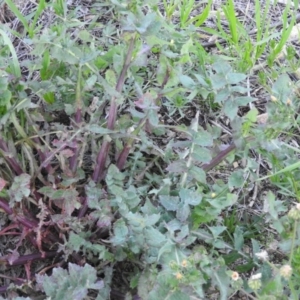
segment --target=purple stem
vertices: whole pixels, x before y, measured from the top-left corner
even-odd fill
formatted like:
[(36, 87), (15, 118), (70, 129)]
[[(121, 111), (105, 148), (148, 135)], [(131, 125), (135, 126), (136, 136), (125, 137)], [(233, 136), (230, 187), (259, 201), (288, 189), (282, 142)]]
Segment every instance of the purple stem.
[[(47, 154), (42, 151), (42, 150), (38, 148), (37, 151), (39, 155), (41, 165), (47, 158)], [(52, 172), (51, 171), (52, 168), (50, 163), (48, 163), (48, 164), (44, 166), (44, 167), (48, 174)], [(38, 145), (42, 144), (40, 143), (40, 139), (38, 137), (34, 137), (36, 138), (33, 138), (33, 141)]]
[(104, 172), (106, 160), (110, 146), (110, 141), (104, 140), (101, 147), (100, 152), (99, 152), (97, 157), (96, 164), (94, 172), (92, 176), (92, 178), (94, 182), (98, 182), (100, 178), (100, 174), (102, 178)]
[[(105, 140), (102, 144), (101, 148), (97, 157), (95, 169), (92, 177), (93, 181), (97, 182), (103, 179), (105, 172), (105, 165), (107, 158), (110, 146), (110, 141)], [(122, 90), (125, 80), (126, 75), (131, 62), (133, 49), (135, 44), (135, 38), (132, 38), (129, 47), (124, 64), (116, 86), (116, 91), (120, 93)], [(107, 129), (114, 130), (117, 115), (117, 111), (118, 105), (115, 97), (113, 97), (111, 101), (108, 120), (107, 125)]]
[[(19, 216), (21, 215), (17, 216), (16, 215), (15, 221), (19, 222), (20, 223), (24, 226), (30, 229), (36, 228), (38, 226), (38, 222), (34, 220), (31, 220), (23, 216)], [(12, 215), (13, 214), (13, 210), (12, 209), (4, 198), (0, 198), (0, 206), (8, 215)]]
[(124, 167), (127, 160), (128, 156), (130, 152), (131, 147), (132, 147), (130, 143), (127, 143), (124, 147), (122, 151), (118, 157), (116, 165), (120, 171), (121, 170), (124, 168)]
[[(5, 160), (6, 160), (13, 170), (15, 171), (16, 175), (20, 175), (24, 172), (15, 158), (11, 158), (4, 155)], [(0, 148), (5, 152), (9, 152), (9, 150), (5, 141), (0, 138)]]
[(13, 214), (13, 210), (11, 209), (9, 205), (5, 199), (1, 197), (0, 200), (0, 207), (9, 215)]
[(206, 172), (212, 169), (225, 159), (229, 154), (229, 153), (235, 149), (236, 149), (236, 145), (233, 143), (229, 146), (224, 150), (223, 150), (214, 158), (208, 163), (201, 166), (204, 171)]
[(25, 255), (19, 257), (11, 263), (9, 263), (5, 257), (0, 258), (0, 262), (5, 264), (8, 265), (15, 266), (19, 265), (23, 265), (31, 261), (40, 260), (42, 259), (55, 257), (58, 253), (55, 251), (50, 251), (52, 252), (37, 253), (33, 254)]
[(84, 217), (85, 213), (86, 214), (88, 207), (87, 200), (85, 196), (81, 207), (78, 214), (78, 218), (80, 218)]

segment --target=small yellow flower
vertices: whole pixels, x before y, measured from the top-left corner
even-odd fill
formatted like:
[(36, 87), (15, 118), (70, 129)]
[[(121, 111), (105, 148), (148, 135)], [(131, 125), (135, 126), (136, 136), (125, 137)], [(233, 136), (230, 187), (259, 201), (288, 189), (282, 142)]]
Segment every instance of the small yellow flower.
[(288, 98), (286, 102), (286, 103), (288, 106), (292, 104), (290, 103), (292, 103), (290, 99)]
[(180, 272), (177, 272), (175, 276), (176, 276), (176, 279), (180, 280), (184, 277), (183, 276)]
[(278, 100), (275, 96), (271, 95), (271, 97), (270, 97), (272, 102), (277, 102)]
[(237, 281), (240, 277), (239, 278), (239, 273), (235, 271), (231, 274), (231, 278), (233, 281)]
[(288, 217), (291, 219), (295, 220), (299, 220), (300, 218), (300, 209), (299, 211), (298, 206), (294, 206), (296, 207), (292, 207), (288, 213)]
[(175, 261), (171, 261), (169, 264), (170, 268), (174, 270), (177, 266), (176, 262)]
[(213, 198), (217, 197), (216, 196), (216, 193), (212, 193), (211, 196)]
[(248, 284), (251, 289), (255, 291), (261, 288), (262, 283), (261, 282), (261, 273), (257, 273), (259, 274), (252, 275), (250, 279), (248, 280)]
[(284, 278), (288, 280), (291, 276), (292, 275), (292, 271), (293, 271), (290, 265), (285, 265), (281, 267), (279, 271), (280, 275)]
[(188, 262), (186, 262), (188, 261), (184, 259), (181, 264), (183, 268), (184, 267), (187, 267)]

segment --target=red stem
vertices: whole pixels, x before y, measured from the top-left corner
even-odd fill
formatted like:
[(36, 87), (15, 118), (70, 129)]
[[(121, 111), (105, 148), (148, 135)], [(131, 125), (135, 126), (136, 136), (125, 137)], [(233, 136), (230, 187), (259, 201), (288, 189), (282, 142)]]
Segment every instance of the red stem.
[[(94, 172), (92, 176), (93, 181), (98, 182), (104, 178), (105, 170), (105, 166), (111, 142), (105, 139), (102, 144), (101, 148), (97, 157), (96, 164)], [(120, 93), (122, 90), (125, 80), (126, 75), (131, 62), (133, 49), (135, 44), (135, 38), (132, 38), (129, 47), (124, 64), (116, 86), (116, 91)], [(115, 97), (113, 97), (111, 101), (111, 105), (110, 107), (107, 128), (111, 130), (114, 130), (117, 114), (117, 109), (118, 105)]]
[[(5, 159), (14, 171), (15, 171), (16, 175), (20, 175), (24, 172), (15, 158), (12, 158), (5, 155), (5, 153), (4, 152), (4, 157)], [(1, 149), (5, 152), (9, 152), (8, 146), (7, 145), (4, 140), (0, 138), (0, 149)]]

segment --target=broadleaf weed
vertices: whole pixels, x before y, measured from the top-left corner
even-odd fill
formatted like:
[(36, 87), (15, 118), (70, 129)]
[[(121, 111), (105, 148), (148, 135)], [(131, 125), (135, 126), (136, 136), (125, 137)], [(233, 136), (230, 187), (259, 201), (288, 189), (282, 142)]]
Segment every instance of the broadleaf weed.
[[(15, 249), (2, 249), (1, 263), (7, 271), (16, 266), (24, 266), (27, 275), (19, 279), (13, 273), (5, 278), (16, 285), (23, 284), (22, 293), (32, 297), (32, 291), (56, 299), (112, 299), (117, 295), (146, 299), (207, 299), (212, 291), (222, 299), (227, 299), (238, 292), (256, 299), (271, 297), (299, 298), (299, 184), (297, 97), (289, 76), (274, 71), (273, 77), (259, 76), (271, 99), (264, 107), (268, 116), (266, 123), (258, 123), (260, 110), (248, 84), (254, 64), (269, 50), (268, 62), (271, 67), (285, 45), (295, 18), (288, 23), (289, 6), (283, 13), (283, 30), (277, 43), (273, 38), (276, 34), (268, 33), (267, 8), (271, 5), (269, 1), (263, 11), (259, 1), (255, 1), (255, 44), (243, 23), (237, 18), (234, 1), (228, 0), (222, 8), (229, 26), (229, 31), (222, 25), (220, 11), (217, 17), (216, 29), (204, 28), (213, 2), (197, 3), (193, 0), (163, 1), (164, 13), (159, 11), (158, 2), (144, 5), (141, 1), (114, 1), (90, 4), (99, 16), (90, 21), (77, 16), (79, 11), (64, 1), (47, 2), (40, 1), (31, 20), (22, 15), (15, 4), (7, 0), (9, 7), (26, 29), (31, 45), (27, 60), (22, 60), (5, 30), (0, 29), (2, 48), (0, 88), (1, 124), (0, 151), (0, 208), (8, 217), (1, 225), (0, 237), (18, 237)], [(196, 27), (223, 38), (230, 48), (219, 45), (222, 56), (212, 55), (196, 39)], [(42, 29), (37, 25), (46, 4), (57, 17), (47, 28)], [(99, 35), (94, 34), (99, 22), (98, 18), (109, 19)], [(43, 270), (38, 271), (28, 261), (42, 261)], [(281, 253), (272, 250), (270, 240), (276, 240)], [(17, 292), (17, 287), (3, 286), (2, 292)], [(175, 11), (179, 18), (178, 24), (172, 23)], [(202, 12), (197, 11), (200, 4), (205, 6)], [(289, 60), (294, 58), (290, 49)]]

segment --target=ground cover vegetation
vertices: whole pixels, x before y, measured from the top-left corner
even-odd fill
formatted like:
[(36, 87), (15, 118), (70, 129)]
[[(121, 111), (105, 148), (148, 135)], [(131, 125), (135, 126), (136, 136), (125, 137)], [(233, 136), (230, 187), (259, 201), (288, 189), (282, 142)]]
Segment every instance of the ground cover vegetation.
[(30, 1), (0, 0), (0, 255), (1, 299), (147, 299), (151, 300), (222, 299), (300, 299), (300, 219), (299, 126), (299, 19), (298, 1), (250, 1), (140, 0)]

